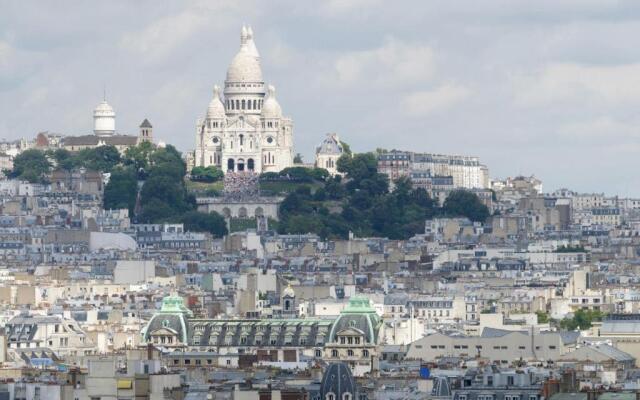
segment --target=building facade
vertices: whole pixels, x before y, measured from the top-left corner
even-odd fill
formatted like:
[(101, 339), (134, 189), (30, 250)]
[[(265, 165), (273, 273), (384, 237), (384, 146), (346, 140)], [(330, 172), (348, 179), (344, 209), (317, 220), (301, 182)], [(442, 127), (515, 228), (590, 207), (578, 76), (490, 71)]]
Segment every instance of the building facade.
[(389, 152), (379, 153), (378, 158), (378, 172), (387, 174), (392, 181), (402, 177), (411, 177), (411, 173), (428, 173), (428, 177), (451, 177), (453, 188), (478, 189), (484, 189), (489, 188), (489, 175), (488, 168), (480, 163), (477, 157), (454, 155), (447, 155), (424, 153), (418, 153), (394, 150)]
[(337, 162), (344, 152), (343, 144), (336, 133), (329, 133), (320, 145), (316, 147), (315, 167), (325, 169), (332, 175), (338, 175)]
[(225, 171), (240, 172), (244, 171), (263, 172), (276, 172), (293, 165), (293, 124), (291, 119), (283, 116), (281, 108), (275, 96), (275, 87), (265, 84), (262, 74), (259, 54), (254, 43), (252, 28), (243, 27), (241, 34), (241, 47), (228, 68), (222, 99), (220, 89), (216, 86), (205, 117), (197, 120), (196, 127), (196, 147), (194, 161), (196, 166), (215, 166)]

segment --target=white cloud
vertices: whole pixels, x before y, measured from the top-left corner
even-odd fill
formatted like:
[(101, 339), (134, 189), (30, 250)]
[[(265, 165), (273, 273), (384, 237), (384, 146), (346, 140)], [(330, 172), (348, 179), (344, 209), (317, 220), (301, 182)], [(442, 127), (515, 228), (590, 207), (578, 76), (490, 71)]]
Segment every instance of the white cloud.
[(133, 52), (138, 53), (150, 58), (153, 62), (166, 58), (177, 48), (193, 37), (206, 31), (220, 32), (231, 26), (238, 26), (238, 35), (240, 29), (237, 17), (241, 16), (251, 19), (257, 10), (249, 4), (241, 4), (232, 0), (211, 2), (203, 0), (197, 2), (178, 13), (165, 16), (150, 23), (141, 30), (125, 34), (121, 39), (121, 46)]
[(149, 57), (156, 58), (162, 58), (168, 55), (181, 43), (199, 30), (204, 27), (207, 21), (205, 15), (192, 9), (188, 9), (176, 15), (167, 16), (156, 21), (146, 27), (141, 31), (125, 35), (121, 42), (123, 46), (133, 52), (140, 53)]
[(3, 41), (0, 41), (0, 66), (5, 67), (9, 66), (13, 51), (12, 47), (7, 43)]
[(608, 145), (623, 143), (638, 142), (640, 139), (640, 130), (636, 121), (623, 121), (615, 119), (610, 116), (606, 115), (584, 121), (567, 123), (560, 126), (558, 130), (560, 137), (573, 141), (577, 144), (592, 144), (594, 143)]
[(472, 92), (467, 88), (459, 84), (452, 83), (445, 84), (431, 91), (422, 91), (410, 93), (404, 97), (402, 103), (404, 111), (409, 115), (416, 117), (426, 116), (449, 108), (469, 97)]
[(318, 3), (320, 12), (325, 16), (334, 17), (347, 15), (352, 16), (353, 11), (359, 14), (368, 9), (370, 10), (378, 6), (381, 2), (381, 0), (327, 0)]
[(374, 49), (354, 52), (342, 55), (335, 62), (334, 66), (336, 82), (343, 85), (372, 84), (388, 87), (395, 85), (418, 84), (428, 81), (432, 78), (435, 70), (434, 54), (430, 47), (417, 43), (406, 43), (389, 37), (380, 47)]
[(514, 77), (513, 82), (514, 95), (519, 105), (544, 105), (561, 101), (586, 102), (600, 101), (611, 104), (616, 104), (628, 102), (637, 102), (640, 98), (640, 63), (609, 66), (600, 66), (584, 65), (573, 63), (555, 63), (545, 67), (538, 73), (527, 75), (521, 75)]

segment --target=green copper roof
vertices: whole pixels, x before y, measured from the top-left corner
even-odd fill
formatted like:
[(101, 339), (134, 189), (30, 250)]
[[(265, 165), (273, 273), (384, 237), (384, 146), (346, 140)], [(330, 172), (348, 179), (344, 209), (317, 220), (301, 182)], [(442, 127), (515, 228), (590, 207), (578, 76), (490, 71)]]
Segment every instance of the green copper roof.
[(161, 308), (160, 313), (185, 313), (192, 317), (192, 311), (187, 308), (184, 304), (183, 298), (179, 296), (168, 296), (163, 299)]
[(369, 298), (363, 296), (357, 295), (359, 296), (354, 296), (349, 299), (349, 303), (341, 313), (375, 313), (376, 311), (371, 305)]

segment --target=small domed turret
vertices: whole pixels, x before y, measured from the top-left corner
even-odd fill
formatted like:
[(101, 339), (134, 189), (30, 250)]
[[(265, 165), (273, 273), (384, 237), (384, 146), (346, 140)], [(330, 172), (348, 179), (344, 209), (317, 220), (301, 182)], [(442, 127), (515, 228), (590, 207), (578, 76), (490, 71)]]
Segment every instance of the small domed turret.
[(280, 106), (275, 96), (275, 88), (271, 85), (269, 85), (266, 99), (264, 101), (261, 114), (262, 118), (280, 118), (282, 115), (282, 111)]
[(220, 90), (219, 86), (215, 85), (213, 93), (213, 97), (208, 107), (206, 116), (208, 120), (209, 119), (225, 118), (225, 109), (223, 104), (220, 98)]
[(290, 283), (289, 283), (287, 287), (283, 290), (283, 297), (295, 297), (295, 292)]

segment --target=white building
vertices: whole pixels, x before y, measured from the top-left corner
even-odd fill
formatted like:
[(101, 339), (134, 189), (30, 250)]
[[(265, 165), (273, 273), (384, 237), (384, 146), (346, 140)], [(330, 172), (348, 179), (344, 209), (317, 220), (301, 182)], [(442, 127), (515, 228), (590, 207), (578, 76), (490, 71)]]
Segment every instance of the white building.
[(378, 172), (387, 174), (392, 181), (404, 176), (410, 176), (411, 172), (429, 172), (431, 176), (438, 177), (451, 177), (453, 181), (453, 188), (478, 189), (485, 189), (490, 187), (489, 182), (489, 172), (487, 167), (481, 163), (478, 157), (455, 155), (446, 155), (426, 153), (418, 153), (393, 150), (393, 151), (382, 153), (378, 155)]
[(198, 119), (196, 126), (196, 136), (195, 165), (206, 167), (212, 165), (221, 168), (224, 172), (233, 171), (277, 172), (293, 165), (292, 119), (283, 116), (281, 108), (276, 99), (274, 86), (265, 86), (260, 63), (260, 56), (255, 46), (252, 29), (243, 27), (241, 34), (241, 47), (228, 68), (222, 100), (220, 90), (216, 85), (205, 118)]
[(9, 349), (24, 349), (47, 348), (51, 349), (59, 356), (80, 356), (90, 354), (95, 351), (95, 346), (87, 337), (87, 336), (75, 320), (71, 319), (67, 319), (57, 315), (46, 316), (34, 315), (20, 315), (11, 319), (5, 326), (5, 333), (7, 340)]
[(332, 175), (338, 174), (337, 167), (337, 162), (344, 152), (343, 146), (340, 139), (336, 133), (329, 133), (320, 145), (316, 148), (315, 165), (318, 168), (324, 168)]
[(94, 110), (93, 118), (94, 120), (94, 134), (97, 136), (107, 136), (115, 134), (115, 117), (116, 115), (114, 109), (106, 102), (105, 98)]

